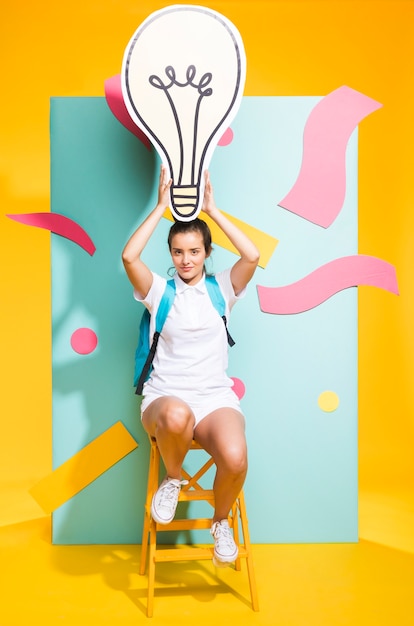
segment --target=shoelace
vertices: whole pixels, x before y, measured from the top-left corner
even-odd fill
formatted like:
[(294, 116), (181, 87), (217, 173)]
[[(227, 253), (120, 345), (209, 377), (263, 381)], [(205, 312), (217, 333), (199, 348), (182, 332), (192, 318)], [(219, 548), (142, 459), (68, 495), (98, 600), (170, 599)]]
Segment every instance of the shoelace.
[(183, 480), (176, 482), (170, 481), (166, 483), (162, 490), (159, 505), (160, 507), (167, 505), (171, 502), (175, 501), (177, 497), (177, 492), (179, 492), (182, 485), (188, 484), (189, 481)]
[(234, 541), (231, 532), (230, 528), (227, 526), (221, 525), (220, 522), (215, 522), (211, 530), (211, 533), (214, 537), (217, 542), (220, 549), (227, 548), (234, 549)]

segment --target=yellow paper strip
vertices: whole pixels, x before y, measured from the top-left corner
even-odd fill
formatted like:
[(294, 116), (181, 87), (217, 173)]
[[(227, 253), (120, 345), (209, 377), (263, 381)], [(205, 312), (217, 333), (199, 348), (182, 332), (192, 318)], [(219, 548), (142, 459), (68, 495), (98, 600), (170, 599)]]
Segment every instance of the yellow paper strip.
[[(277, 239), (258, 229), (222, 211), (225, 216), (242, 230), (256, 245), (260, 252), (260, 257), (259, 266), (265, 268), (271, 257), (278, 243)], [(208, 225), (211, 231), (213, 242), (234, 253), (238, 254), (237, 250), (231, 243), (226, 236), (210, 217), (203, 214), (201, 217)], [(174, 221), (169, 208), (167, 208), (163, 215), (166, 218), (171, 221)]]
[(29, 492), (46, 513), (50, 513), (87, 486), (113, 465), (133, 450), (139, 445), (120, 421), (100, 435), (51, 473), (31, 488)]

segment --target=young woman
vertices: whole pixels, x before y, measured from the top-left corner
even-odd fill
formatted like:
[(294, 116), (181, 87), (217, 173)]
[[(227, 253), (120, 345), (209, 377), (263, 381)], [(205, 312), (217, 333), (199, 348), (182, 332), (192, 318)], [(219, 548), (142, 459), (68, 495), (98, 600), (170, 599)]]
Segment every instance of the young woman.
[[(152, 501), (152, 516), (159, 523), (168, 524), (174, 517), (181, 485), (181, 466), (194, 438), (213, 458), (217, 469), (214, 483), (215, 509), (211, 531), (215, 541), (214, 558), (216, 565), (225, 565), (233, 562), (239, 554), (227, 521), (229, 512), (243, 485), (247, 470), (247, 453), (244, 418), (237, 397), (232, 389), (232, 381), (227, 375), (227, 338), (225, 326), (210, 300), (205, 284), (205, 260), (212, 254), (211, 235), (206, 223), (198, 218), (189, 222), (175, 222), (170, 230), (168, 242), (175, 271), (176, 295), (159, 340), (150, 378), (144, 385), (141, 409), (142, 423), (149, 436), (155, 436), (167, 473)], [(150, 310), (156, 311), (165, 289), (166, 279), (152, 272), (142, 260), (141, 255), (168, 205), (171, 180), (167, 180), (165, 167), (161, 167), (157, 206), (132, 235), (125, 247), (122, 258), (127, 275), (134, 288), (134, 297)], [(223, 215), (216, 206), (208, 173), (206, 173), (202, 211), (216, 223), (239, 252), (240, 257), (231, 268), (215, 275), (226, 302), (227, 314), (244, 292), (247, 284), (253, 276), (259, 260), (259, 251), (246, 235)]]

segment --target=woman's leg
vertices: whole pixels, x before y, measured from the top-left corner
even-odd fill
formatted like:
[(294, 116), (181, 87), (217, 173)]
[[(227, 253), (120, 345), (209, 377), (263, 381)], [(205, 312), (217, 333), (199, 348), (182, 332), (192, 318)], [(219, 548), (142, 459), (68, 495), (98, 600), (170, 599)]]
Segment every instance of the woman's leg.
[(183, 461), (192, 443), (195, 418), (189, 406), (178, 398), (171, 396), (157, 398), (147, 407), (142, 416), (142, 424), (149, 435), (156, 438), (158, 447), (166, 469), (168, 477), (180, 480)]
[(215, 513), (213, 522), (220, 521), (227, 518), (230, 510), (243, 486), (247, 471), (247, 448), (245, 436), (245, 423), (244, 416), (235, 409), (227, 408), (221, 408), (211, 413), (201, 420), (194, 430), (194, 438), (213, 458), (217, 468), (214, 484), (215, 504)]

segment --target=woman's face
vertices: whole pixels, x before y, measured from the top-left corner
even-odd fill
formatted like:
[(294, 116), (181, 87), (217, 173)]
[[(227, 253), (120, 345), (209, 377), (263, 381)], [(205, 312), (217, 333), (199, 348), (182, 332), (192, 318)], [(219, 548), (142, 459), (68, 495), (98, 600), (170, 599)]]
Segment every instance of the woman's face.
[(202, 277), (204, 269), (204, 263), (207, 256), (204, 246), (202, 234), (196, 231), (190, 232), (178, 233), (173, 236), (171, 243), (171, 255), (174, 266), (181, 279), (185, 282), (190, 285), (196, 284)]

